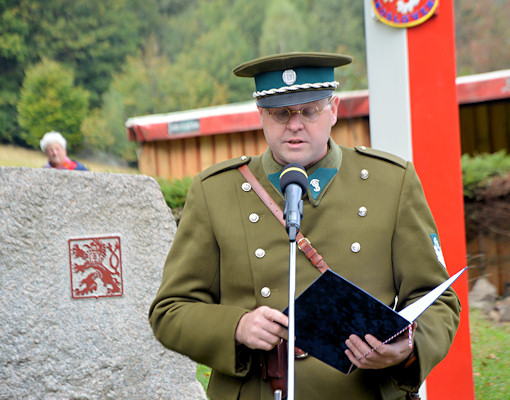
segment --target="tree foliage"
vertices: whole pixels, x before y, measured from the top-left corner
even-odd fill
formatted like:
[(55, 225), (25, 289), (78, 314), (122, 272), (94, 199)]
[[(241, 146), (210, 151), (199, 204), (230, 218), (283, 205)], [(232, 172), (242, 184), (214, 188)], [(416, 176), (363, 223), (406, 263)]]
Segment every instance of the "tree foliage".
[(93, 152), (97, 151), (114, 156), (129, 162), (136, 162), (136, 144), (127, 140), (124, 124), (127, 117), (123, 101), (122, 95), (114, 90), (111, 90), (103, 95), (103, 107), (100, 109), (94, 109), (82, 123), (81, 130), (84, 136), (83, 143), (84, 149)]
[(28, 70), (21, 91), (18, 107), (18, 113), (19, 125), (23, 128), (22, 135), (25, 141), (33, 147), (38, 147), (41, 138), (48, 130), (55, 130), (61, 132), (68, 142), (68, 149), (71, 151), (76, 149), (81, 145), (82, 137), (80, 126), (87, 113), (88, 105), (88, 92), (81, 88), (74, 86), (74, 78), (72, 70), (66, 68), (54, 61), (43, 59), (43, 61)]
[(28, 54), (27, 38), (29, 33), (29, 21), (16, 4), (16, 3), (4, 1), (0, 3), (0, 66), (1, 70), (0, 77), (0, 141), (5, 142), (18, 142), (22, 140), (19, 137), (19, 127), (17, 121), (16, 105), (18, 100), (20, 87), (23, 77), (23, 70), (20, 66), (27, 62)]
[(262, 32), (259, 44), (259, 53), (265, 55), (296, 51), (306, 51), (309, 47), (308, 40), (310, 36), (308, 32), (308, 26), (304, 20), (305, 16), (300, 11), (298, 7), (298, 3), (287, 0), (273, 0), (268, 6), (262, 28)]
[[(231, 73), (233, 67), (249, 59), (282, 51), (323, 51), (353, 55), (353, 64), (336, 70), (335, 74), (343, 90), (367, 88), (363, 2), (348, 0), (261, 0), (255, 1), (231, 0), (79, 0), (0, 0), (0, 141), (34, 145), (33, 141), (26, 141), (27, 130), (18, 125), (18, 104), (25, 74), (44, 59), (56, 61), (74, 74), (76, 84), (89, 91), (89, 108), (82, 129), (85, 147), (133, 157), (133, 147), (125, 143), (124, 120), (131, 116), (166, 112), (249, 100), (254, 87), (250, 79), (239, 79)], [(455, 3), (458, 72), (462, 75), (504, 68), (510, 66), (510, 55), (502, 51), (510, 46), (510, 8), (505, 0), (463, 0)]]
[(108, 89), (112, 73), (121, 67), (127, 55), (135, 54), (140, 44), (141, 38), (137, 36), (138, 21), (133, 13), (126, 7), (126, 0), (47, 0), (38, 3), (39, 7), (32, 7), (38, 16), (38, 22), (33, 32), (34, 38), (38, 44), (37, 49), (37, 55), (46, 57), (66, 64), (74, 70), (77, 83), (84, 86), (92, 95), (91, 102), (93, 106), (99, 105), (100, 95)]
[(365, 45), (364, 9), (362, 1), (338, 0), (333, 2), (310, 1), (308, 10), (306, 23), (310, 26), (310, 48), (316, 51), (323, 51), (351, 55), (354, 63), (346, 67), (335, 69), (335, 77), (341, 84), (341, 90), (350, 90), (367, 88), (366, 50)]
[(464, 0), (455, 2), (457, 55), (457, 70), (459, 75), (479, 73), (510, 68), (510, 54), (507, 50), (510, 46), (510, 8), (507, 0)]
[(87, 89), (90, 94), (90, 104), (95, 107), (99, 106), (102, 93), (108, 89), (113, 72), (119, 70), (128, 54), (135, 54), (143, 39), (137, 34), (139, 27), (136, 15), (128, 6), (127, 0), (29, 0), (9, 1), (5, 0), (0, 2), (0, 140), (4, 142), (21, 142), (23, 137), (19, 128), (16, 108), (25, 72), (32, 66), (44, 58), (57, 61), (73, 71), (77, 83)]

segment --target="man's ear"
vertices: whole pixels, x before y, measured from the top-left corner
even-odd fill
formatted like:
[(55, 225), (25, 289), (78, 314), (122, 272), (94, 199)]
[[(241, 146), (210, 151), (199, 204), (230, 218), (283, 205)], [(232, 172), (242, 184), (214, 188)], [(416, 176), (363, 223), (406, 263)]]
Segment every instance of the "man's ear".
[(264, 109), (258, 106), (257, 107), (259, 115), (259, 118), (261, 126), (263, 127), (264, 125), (263, 117)]
[(333, 96), (332, 100), (331, 101), (331, 126), (334, 126), (337, 122), (338, 108), (340, 100), (338, 96)]

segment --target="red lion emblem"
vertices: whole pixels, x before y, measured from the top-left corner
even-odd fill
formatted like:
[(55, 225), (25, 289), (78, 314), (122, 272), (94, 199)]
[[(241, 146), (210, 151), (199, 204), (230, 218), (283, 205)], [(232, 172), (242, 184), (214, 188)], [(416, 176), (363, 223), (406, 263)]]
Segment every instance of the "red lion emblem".
[[(75, 239), (69, 240), (70, 254), (72, 298), (122, 296), (122, 285), (120, 241), (120, 237), (109, 237), (107, 238)], [(85, 243), (80, 246), (77, 241), (84, 241)], [(82, 260), (85, 262), (78, 262)]]

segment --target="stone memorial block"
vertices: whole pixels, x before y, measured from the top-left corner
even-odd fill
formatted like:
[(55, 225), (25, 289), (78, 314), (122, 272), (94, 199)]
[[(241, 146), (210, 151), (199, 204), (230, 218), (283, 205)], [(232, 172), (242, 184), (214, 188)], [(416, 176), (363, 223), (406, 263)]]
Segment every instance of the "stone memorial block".
[(206, 399), (205, 393), (196, 379), (196, 365), (186, 357), (165, 349), (154, 337), (148, 321), (148, 310), (159, 286), (165, 259), (174, 237), (176, 226), (156, 181), (146, 176), (22, 168), (0, 168), (0, 399)]

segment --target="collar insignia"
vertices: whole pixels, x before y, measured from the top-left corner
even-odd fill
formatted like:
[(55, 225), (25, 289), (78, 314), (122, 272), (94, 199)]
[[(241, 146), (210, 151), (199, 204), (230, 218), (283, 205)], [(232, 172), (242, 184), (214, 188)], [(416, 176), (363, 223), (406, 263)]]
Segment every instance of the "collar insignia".
[[(334, 168), (324, 168), (320, 167), (309, 176), (309, 191), (312, 197), (315, 201), (319, 197), (321, 193), (338, 171), (338, 169)], [(272, 184), (277, 190), (281, 192), (279, 181), (280, 172), (276, 173), (270, 174), (267, 177)]]
[(319, 179), (313, 179), (311, 180), (310, 180), (309, 184), (313, 189), (314, 192), (320, 192), (321, 190), (320, 183)]

